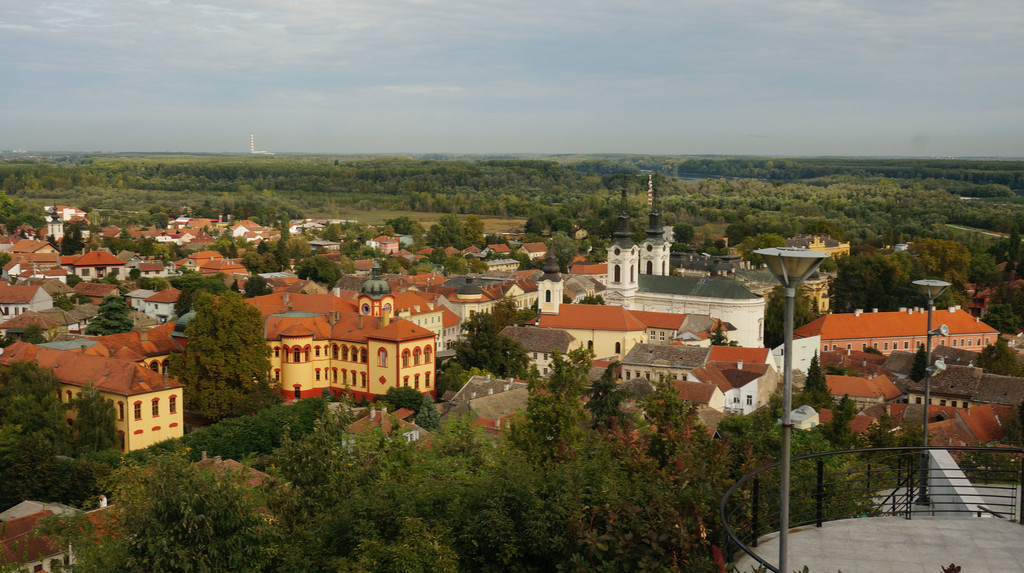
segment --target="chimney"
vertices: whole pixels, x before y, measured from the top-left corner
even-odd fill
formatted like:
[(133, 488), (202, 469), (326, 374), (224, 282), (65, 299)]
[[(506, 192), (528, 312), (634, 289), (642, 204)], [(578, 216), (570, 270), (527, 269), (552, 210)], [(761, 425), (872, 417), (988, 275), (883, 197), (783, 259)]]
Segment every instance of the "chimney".
[(102, 509), (107, 507), (108, 505), (108, 501), (106, 496), (101, 494), (99, 497), (99, 508)]
[(863, 310), (861, 309), (855, 309), (854, 314), (855, 317), (859, 317), (863, 312)]
[(872, 308), (872, 313), (878, 313), (878, 308)]
[(470, 394), (470, 398), (471, 400), (476, 398), (476, 392), (471, 392)]
[(500, 429), (501, 427), (501, 419), (496, 419), (494, 423), (494, 429)]
[(493, 387), (489, 388), (488, 389), (488, 395), (493, 395)]
[(867, 365), (867, 361), (865, 360), (864, 360), (862, 362), (862, 367), (865, 367), (865, 369)]
[(851, 348), (847, 348), (847, 356), (851, 356), (852, 354), (852, 350)]
[(509, 391), (511, 388), (511, 384), (510, 382), (506, 382), (504, 385), (504, 391)]
[(914, 311), (914, 309), (912, 309), (908, 308), (907, 311), (908, 315), (912, 315)]
[(148, 332), (146, 331), (141, 331), (139, 334), (140, 341), (145, 342), (149, 341), (148, 340)]
[(739, 370), (743, 370), (743, 360), (737, 360), (737, 369)]
[(900, 313), (906, 312), (907, 311), (907, 307), (900, 307), (899, 310)]
[(357, 328), (361, 330), (361, 328), (362, 330), (364, 325), (363, 322), (363, 316), (362, 314), (358, 314), (357, 324)]
[(290, 302), (290, 294), (286, 292), (287, 293), (282, 293), (282, 303), (287, 306)]
[(337, 323), (340, 319), (340, 311), (334, 310), (328, 312), (328, 321), (332, 326)]
[(377, 321), (378, 329), (384, 328), (386, 325), (384, 316), (379, 316)]

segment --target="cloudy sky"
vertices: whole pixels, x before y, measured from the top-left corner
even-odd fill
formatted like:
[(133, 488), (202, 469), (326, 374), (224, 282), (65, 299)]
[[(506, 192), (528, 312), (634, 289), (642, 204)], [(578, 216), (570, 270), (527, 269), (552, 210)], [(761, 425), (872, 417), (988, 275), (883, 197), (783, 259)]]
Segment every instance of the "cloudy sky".
[(952, 1), (892, 0), (514, 0), (367, 0), (360, 2), (337, 0), (0, 0), (0, 149), (245, 152), (254, 131), (257, 148), (280, 152), (629, 153), (679, 154), (1024, 156), (1024, 11), (1019, 0)]

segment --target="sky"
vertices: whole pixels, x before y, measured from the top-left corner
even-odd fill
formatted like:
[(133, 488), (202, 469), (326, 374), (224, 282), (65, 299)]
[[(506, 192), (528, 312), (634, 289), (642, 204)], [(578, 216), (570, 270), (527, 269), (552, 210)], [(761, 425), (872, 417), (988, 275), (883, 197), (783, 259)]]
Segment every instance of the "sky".
[(248, 152), (251, 132), (260, 151), (318, 153), (595, 153), (771, 155), (970, 156), (1024, 157), (1024, 10), (1018, 0), (952, 1), (892, 0), (540, 0), (367, 0), (362, 2), (302, 0), (0, 0), (0, 148), (43, 151)]

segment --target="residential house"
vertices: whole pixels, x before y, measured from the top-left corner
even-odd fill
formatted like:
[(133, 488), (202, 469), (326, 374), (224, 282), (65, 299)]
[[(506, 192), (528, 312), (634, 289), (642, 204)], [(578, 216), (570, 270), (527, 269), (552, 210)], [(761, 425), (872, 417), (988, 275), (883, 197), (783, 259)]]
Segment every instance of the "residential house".
[(532, 365), (537, 367), (538, 372), (543, 376), (547, 376), (551, 367), (554, 351), (559, 352), (563, 355), (574, 349), (579, 347), (572, 335), (563, 330), (552, 328), (546, 328), (507, 326), (500, 333), (518, 342), (523, 346)]
[(548, 248), (547, 244), (540, 242), (530, 242), (521, 244), (518, 251), (526, 255), (533, 261), (544, 258), (547, 254)]
[(74, 288), (75, 293), (89, 298), (92, 304), (99, 305), (106, 296), (115, 295), (119, 295), (120, 291), (116, 286), (110, 284), (102, 283), (80, 282)]
[(58, 322), (47, 316), (34, 311), (27, 311), (19, 315), (9, 318), (0, 322), (0, 337), (7, 337), (11, 339), (23, 340), (26, 329), (33, 325), (39, 326), (43, 333), (52, 334), (59, 332), (61, 326)]
[(749, 414), (766, 403), (779, 384), (779, 375), (769, 364), (757, 363), (751, 364), (738, 359), (736, 362), (710, 361), (688, 373), (688, 380), (716, 385), (723, 391), (724, 397), (725, 411), (729, 413)]
[(472, 416), (476, 425), (493, 434), (504, 432), (510, 426), (511, 420), (517, 413), (525, 411), (528, 399), (527, 384), (518, 380), (497, 378), (488, 376), (472, 376), (460, 390), (447, 398), (440, 408), (442, 420)]
[[(798, 338), (820, 336), (820, 351), (839, 350), (864, 350), (869, 347), (877, 349), (885, 356), (896, 350), (913, 352), (927, 341), (927, 326), (928, 314), (925, 308), (905, 308), (895, 312), (863, 312), (858, 310), (853, 313), (831, 314), (825, 315), (795, 330), (794, 335)], [(956, 306), (941, 310), (933, 311), (933, 329), (945, 324), (949, 330), (949, 336), (932, 336), (933, 346), (944, 345), (963, 350), (978, 351), (995, 342), (999, 332)]]
[(725, 395), (717, 385), (700, 382), (683, 380), (674, 380), (672, 383), (681, 399), (696, 404), (701, 408), (709, 408), (721, 412), (725, 412)]
[(682, 346), (641, 343), (633, 346), (621, 361), (621, 374), (624, 381), (642, 377), (654, 381), (658, 380), (664, 377), (671, 380), (687, 380), (689, 373), (705, 364), (710, 352), (708, 348), (689, 346)]
[(379, 408), (371, 406), (367, 415), (355, 421), (345, 430), (349, 433), (359, 435), (377, 429), (383, 432), (387, 436), (395, 439), (399, 439), (409, 442), (420, 441), (428, 436), (430, 432), (410, 421), (414, 416), (415, 412), (405, 408), (397, 410), (392, 413), (388, 413), (386, 405)]
[(61, 265), (71, 271), (71, 273), (85, 280), (90, 280), (95, 278), (102, 279), (110, 273), (119, 279), (127, 278), (124, 261), (105, 251), (96, 250), (80, 255), (61, 256)]
[(647, 325), (627, 310), (619, 306), (567, 304), (559, 304), (556, 314), (542, 314), (533, 322), (540, 328), (551, 328), (565, 330), (580, 344), (594, 351), (597, 358), (611, 358), (623, 360), (635, 345), (648, 343)]
[[(61, 383), (62, 401), (70, 402), (86, 384), (92, 384), (102, 396), (114, 405), (117, 418), (115, 422), (119, 449), (124, 452), (140, 449), (166, 439), (181, 437), (183, 433), (183, 420), (182, 385), (174, 380), (133, 362), (112, 358), (42, 347), (22, 342), (16, 342), (6, 348), (0, 359), (0, 365), (20, 361), (30, 361), (53, 371)], [(76, 413), (69, 411), (69, 419), (73, 421)]]
[(64, 571), (70, 563), (69, 555), (58, 539), (43, 535), (38, 532), (43, 520), (55, 515), (49, 508), (43, 510), (26, 515), (3, 520), (0, 524), (0, 564), (19, 566), (18, 571), (43, 571), (47, 572)]
[(858, 409), (862, 410), (877, 403), (890, 402), (902, 398), (903, 392), (887, 377), (883, 375), (866, 377), (837, 375), (825, 375), (827, 385), (830, 393), (835, 400), (839, 400), (846, 396), (856, 404)]
[(29, 311), (39, 312), (53, 307), (53, 298), (45, 289), (38, 285), (20, 285), (14, 286), (3, 284), (0, 288), (0, 316), (7, 317), (13, 317)]
[(798, 234), (785, 240), (786, 246), (788, 247), (808, 249), (824, 253), (836, 258), (849, 255), (850, 251), (850, 242), (841, 242), (828, 235), (818, 235)]
[(484, 261), (489, 271), (509, 272), (514, 271), (519, 269), (520, 263), (518, 260), (509, 258), (504, 258), (500, 259), (493, 259)]

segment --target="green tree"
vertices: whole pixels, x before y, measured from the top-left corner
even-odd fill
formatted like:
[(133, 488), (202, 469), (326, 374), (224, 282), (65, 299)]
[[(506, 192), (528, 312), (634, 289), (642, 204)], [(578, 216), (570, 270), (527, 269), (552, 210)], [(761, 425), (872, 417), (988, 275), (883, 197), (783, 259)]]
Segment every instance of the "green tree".
[(68, 225), (60, 246), (62, 255), (71, 255), (79, 253), (83, 250), (85, 246), (80, 222)]
[(269, 379), (270, 351), (262, 335), (263, 319), (259, 310), (248, 304), (236, 293), (228, 292), (218, 298), (203, 292), (195, 302), (195, 315), (186, 326), (187, 352), (171, 356), (171, 371), (185, 387), (185, 400), (189, 407), (214, 420), (255, 412), (280, 401)]
[(859, 438), (852, 431), (851, 424), (857, 413), (856, 404), (845, 394), (838, 404), (832, 408), (833, 418), (827, 423), (820, 426), (822, 434), (832, 445), (834, 449), (848, 449), (856, 447)]
[(676, 243), (691, 244), (694, 238), (695, 232), (693, 226), (687, 223), (678, 223), (673, 226), (673, 238)]
[(831, 286), (832, 312), (852, 312), (856, 309), (867, 309), (878, 308), (881, 312), (894, 311), (903, 306), (912, 306), (918, 303), (921, 296), (913, 286), (911, 277), (912, 265), (910, 259), (903, 253), (893, 255), (875, 254), (860, 254), (842, 258), (839, 262), (837, 275)]
[(712, 346), (730, 346), (734, 347), (738, 346), (738, 341), (729, 341), (724, 329), (723, 323), (719, 320), (714, 328), (710, 337), (710, 342)]
[(997, 337), (996, 342), (987, 346), (981, 351), (978, 357), (977, 366), (982, 368), (986, 372), (994, 374), (1012, 376), (1020, 376), (1024, 375), (1014, 352), (1008, 346), (1005, 340), (1001, 337)]
[(584, 406), (592, 417), (591, 424), (593, 428), (606, 427), (612, 426), (622, 414), (621, 405), (629, 396), (628, 391), (618, 386), (617, 377), (620, 363), (616, 361), (607, 367), (601, 377), (588, 388), (585, 393), (590, 398)]
[(456, 345), (456, 354), (454, 359), (465, 369), (476, 367), (500, 377), (524, 377), (529, 365), (529, 359), (524, 349), (520, 343), (500, 333), (504, 325), (500, 325), (491, 313), (478, 312), (464, 322), (465, 339)]
[(551, 240), (551, 246), (554, 250), (555, 256), (561, 272), (567, 272), (578, 252), (578, 248), (576, 242), (564, 232), (560, 231), (553, 234)]
[(249, 298), (266, 295), (273, 293), (272, 289), (265, 278), (257, 274), (252, 274), (247, 278), (245, 285), (245, 298)]
[(77, 432), (75, 443), (75, 451), (78, 455), (115, 448), (116, 422), (116, 414), (113, 403), (106, 400), (94, 386), (89, 381), (83, 389), (81, 395), (71, 402), (71, 407), (77, 411), (73, 429)]
[(809, 405), (816, 409), (825, 408), (834, 408), (834, 403), (827, 385), (825, 374), (822, 372), (817, 351), (815, 351), (808, 368), (804, 389), (797, 401), (803, 404)]
[(67, 404), (62, 402), (58, 395), (61, 388), (61, 383), (51, 370), (31, 362), (17, 361), (0, 368), (0, 427), (18, 427), (20, 435), (37, 434), (55, 447), (59, 452), (64, 450), (69, 437), (69, 428), (66, 422)]
[(919, 382), (925, 378), (928, 365), (927, 362), (927, 350), (923, 344), (919, 344), (911, 369), (909, 373), (909, 378), (915, 382)]
[(123, 297), (116, 295), (109, 295), (104, 298), (99, 306), (99, 313), (89, 324), (84, 331), (88, 335), (104, 335), (130, 332), (134, 325), (130, 315), (130, 310), (127, 306)]
[(424, 395), (414, 388), (406, 386), (389, 388), (385, 394), (380, 400), (391, 406), (394, 411), (402, 408), (406, 408), (417, 412), (423, 401)]
[(542, 460), (561, 460), (574, 457), (582, 443), (584, 435), (584, 423), (588, 417), (582, 399), (587, 383), (587, 375), (593, 361), (593, 351), (580, 348), (563, 355), (556, 350), (552, 354), (551, 372), (548, 379), (531, 380), (528, 385), (529, 393), (525, 417), (513, 423), (509, 440), (517, 448)]
[(761, 256), (754, 253), (755, 250), (773, 247), (781, 247), (785, 246), (785, 241), (783, 237), (774, 233), (762, 233), (745, 239), (739, 246), (743, 259), (749, 261), (755, 265), (759, 265), (763, 264), (763, 260)]
[(332, 288), (342, 275), (340, 265), (330, 260), (322, 255), (316, 255), (305, 259), (295, 266), (295, 271), (298, 277), (304, 280), (308, 279), (327, 286), (328, 288)]
[(478, 215), (471, 214), (466, 216), (463, 226), (465, 241), (470, 244), (482, 247), (484, 244), (484, 235), (485, 227), (483, 222)]
[(45, 337), (45, 333), (42, 328), (38, 323), (32, 323), (23, 331), (21, 339), (26, 342), (34, 344), (40, 344), (46, 342)]
[(415, 420), (416, 424), (430, 432), (435, 432), (441, 429), (441, 419), (434, 402), (429, 395), (424, 395), (418, 408)]
[(581, 299), (580, 304), (601, 305), (606, 304), (604, 299), (602, 295), (586, 295)]
[(449, 213), (442, 216), (437, 224), (432, 225), (429, 230), (427, 236), (428, 243), (436, 247), (443, 249), (449, 246), (453, 246), (458, 249), (464, 249), (467, 245), (466, 234), (463, 222), (453, 213)]

